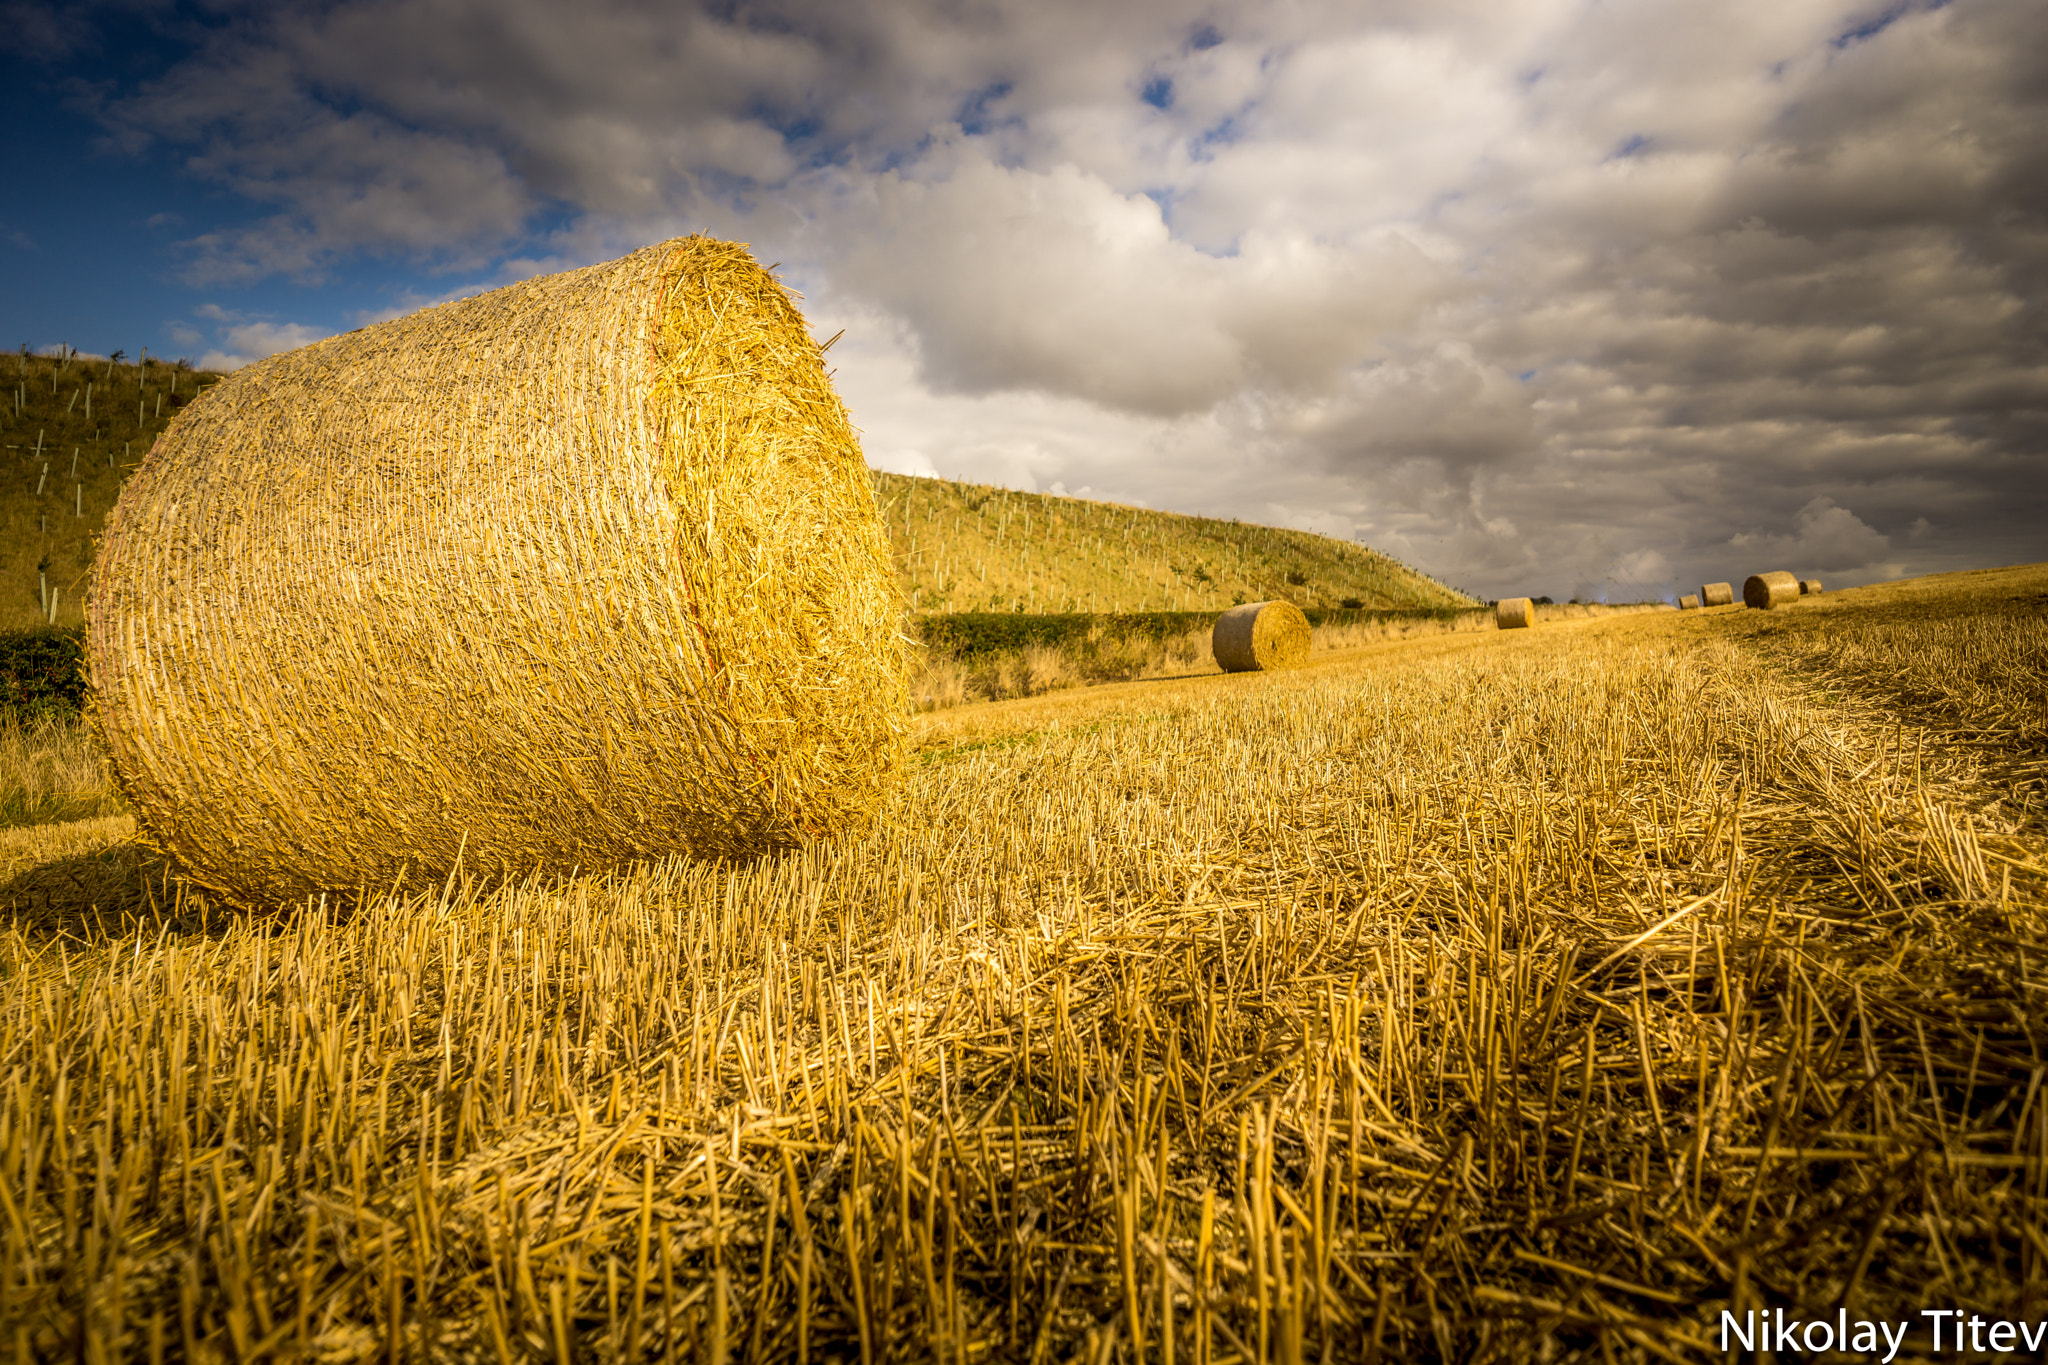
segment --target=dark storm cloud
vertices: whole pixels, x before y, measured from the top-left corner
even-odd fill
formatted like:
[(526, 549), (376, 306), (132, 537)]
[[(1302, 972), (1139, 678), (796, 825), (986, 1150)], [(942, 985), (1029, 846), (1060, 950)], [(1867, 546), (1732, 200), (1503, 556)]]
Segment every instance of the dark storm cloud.
[[(853, 326), (834, 358), (873, 459), (905, 468), (1071, 487), (1361, 534), (1478, 591), (1660, 593), (1769, 566), (1852, 579), (2048, 555), (2043, 436), (2047, 424), (2048, 44), (2030, 0), (1960, 0), (1944, 6), (1753, 0), (1708, 7), (1542, 0), (1463, 4), (975, 3), (558, 4), (526, 0), (345, 0), (321, 6), (220, 9), (182, 33), (191, 53), (146, 83), (95, 87), (108, 129), (262, 205), (271, 217), (188, 241), (194, 279), (307, 278), (362, 252), (488, 279), (593, 260), (662, 234), (699, 227), (752, 240), (804, 285), (815, 320)], [(53, 61), (89, 45), (72, 10), (15, 6)]]

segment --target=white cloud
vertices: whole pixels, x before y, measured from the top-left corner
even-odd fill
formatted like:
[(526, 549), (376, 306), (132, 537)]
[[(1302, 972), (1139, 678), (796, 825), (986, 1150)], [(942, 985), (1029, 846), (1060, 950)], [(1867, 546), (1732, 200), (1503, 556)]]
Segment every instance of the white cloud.
[[(1106, 497), (1351, 533), (1487, 595), (1719, 580), (1748, 558), (1780, 556), (1838, 577), (2048, 556), (2048, 348), (2034, 304), (2048, 289), (2048, 100), (2032, 0), (1913, 1), (1877, 16), (1866, 0), (1744, 0), (1688, 10), (1646, 0), (1149, 1), (1109, 7), (1085, 0), (674, 5), (646, 0), (343, 0), (239, 12), (159, 80), (111, 99), (108, 126), (129, 145), (170, 148), (189, 172), (261, 206), (266, 217), (187, 240), (193, 279), (323, 278), (363, 255), (412, 262), (424, 273), (400, 309), (452, 296), (437, 280), (507, 279), (602, 259), (662, 235), (700, 228), (749, 241), (803, 288), (819, 335), (845, 324), (837, 378), (877, 466), (1033, 487), (1088, 486)], [(215, 358), (238, 362), (312, 339), (317, 330), (218, 315)], [(75, 26), (44, 14), (36, 42), (76, 50)]]
[(870, 453), (868, 460), (869, 466), (882, 471), (923, 478), (942, 478), (935, 464), (924, 451), (912, 448), (892, 450), (878, 456)]
[(1616, 559), (1611, 577), (1618, 583), (1634, 585), (1662, 585), (1672, 580), (1673, 575), (1671, 563), (1662, 552), (1652, 549), (1639, 549), (1622, 554)]
[(1839, 574), (1873, 570), (1889, 561), (1890, 538), (1875, 530), (1847, 508), (1836, 504), (1832, 498), (1820, 495), (1801, 507), (1793, 518), (1790, 534), (1744, 533), (1730, 538), (1729, 546), (1753, 562), (1772, 561), (1771, 567), (1788, 569), (1805, 577), (1817, 572)]
[[(282, 323), (264, 319), (244, 320), (240, 315), (208, 303), (195, 310), (197, 314), (219, 324), (215, 330), (215, 347), (204, 352), (194, 363), (199, 369), (224, 372), (235, 370), (261, 359), (309, 344), (333, 334), (330, 330), (304, 324)], [(199, 345), (200, 339), (192, 329), (184, 328), (174, 338), (182, 345)]]

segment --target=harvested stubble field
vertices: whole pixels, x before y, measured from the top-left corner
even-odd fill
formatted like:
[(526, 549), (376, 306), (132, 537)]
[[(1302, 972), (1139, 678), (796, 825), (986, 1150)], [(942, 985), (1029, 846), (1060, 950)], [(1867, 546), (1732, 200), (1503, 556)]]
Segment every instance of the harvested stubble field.
[(235, 918), (177, 891), (113, 817), (1, 833), (0, 1336), (19, 1354), (148, 1359), (1084, 1361), (1707, 1359), (1722, 1307), (1914, 1320), (1924, 1306), (2045, 1317), (2048, 1100), (2040, 1094), (2048, 855), (2040, 699), (2048, 671), (2048, 569), (1844, 592), (1775, 612), (1649, 613), (1403, 640), (1319, 655), (1298, 673), (1129, 683), (925, 716), (917, 775), (871, 837), (738, 868), (667, 863), (609, 877)]

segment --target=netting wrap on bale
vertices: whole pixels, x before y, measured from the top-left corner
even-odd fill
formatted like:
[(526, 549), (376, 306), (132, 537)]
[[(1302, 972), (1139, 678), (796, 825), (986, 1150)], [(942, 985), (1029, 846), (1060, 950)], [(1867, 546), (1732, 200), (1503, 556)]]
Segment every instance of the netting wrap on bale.
[(1530, 628), (1534, 622), (1534, 610), (1532, 598), (1524, 597), (1498, 600), (1496, 609), (1497, 629), (1507, 629)]
[(1702, 585), (1700, 593), (1702, 607), (1711, 607), (1732, 605), (1734, 598), (1732, 585), (1727, 582)]
[(1283, 600), (1234, 606), (1219, 617), (1212, 631), (1212, 651), (1218, 665), (1229, 673), (1290, 668), (1304, 663), (1310, 651), (1311, 630), (1305, 614), (1296, 606)]
[(1743, 599), (1746, 606), (1753, 609), (1771, 609), (1794, 601), (1801, 595), (1799, 580), (1788, 571), (1774, 571), (1750, 576), (1744, 582)]
[(88, 607), (93, 705), (119, 782), (147, 836), (200, 884), (248, 901), (443, 877), (458, 866), (485, 875), (598, 868), (665, 852), (738, 857), (855, 827), (873, 813), (901, 763), (906, 694), (901, 601), (868, 475), (850, 424), (792, 296), (740, 246), (693, 236), (365, 328), (243, 368), (185, 411), (150, 453), (110, 516)]
[(1696, 595), (1687, 594), (1682, 596), (1679, 601), (1679, 607), (1682, 611), (1699, 609), (1701, 605), (1700, 598)]

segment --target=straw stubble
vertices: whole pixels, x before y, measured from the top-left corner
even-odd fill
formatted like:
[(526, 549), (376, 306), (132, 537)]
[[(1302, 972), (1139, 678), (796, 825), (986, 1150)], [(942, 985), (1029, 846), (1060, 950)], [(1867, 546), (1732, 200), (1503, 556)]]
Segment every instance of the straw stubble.
[[(1899, 620), (1796, 613), (1797, 631), (1825, 631), (1827, 678), (1855, 700), (1820, 703), (1787, 633), (1680, 632), (1651, 612), (1622, 627), (1364, 657), (1219, 693), (1198, 682), (1149, 685), (1115, 723), (940, 728), (875, 833), (735, 866), (666, 860), (577, 883), (374, 897), (351, 912), (208, 918), (204, 897), (137, 898), (153, 866), (72, 825), (0, 867), (17, 922), (0, 940), (0, 1037), (13, 1071), (0, 1094), (0, 1338), (25, 1359), (272, 1359), (619, 1360), (1357, 1360), (1708, 1360), (1720, 1315), (1782, 1292), (1786, 1318), (1912, 1316), (1935, 1287), (1961, 1283), (1987, 1316), (2018, 1316), (2040, 1285), (2014, 1247), (2040, 1245), (2042, 1156), (2040, 1011), (2024, 1002), (2048, 911), (2042, 839), (1992, 813), (1980, 759), (1872, 704), (1866, 689), (1992, 677), (1941, 702), (1944, 727), (2033, 739), (2037, 674), (2000, 666), (2015, 646), (2040, 658), (2039, 576), (2001, 586), (2000, 611), (1957, 631), (1953, 598)], [(73, 882), (98, 867), (131, 898), (101, 917)]]
[(652, 854), (742, 855), (859, 825), (900, 767), (905, 688), (900, 596), (857, 440), (791, 295), (738, 245), (694, 236), (369, 327), (247, 367), (186, 409), (152, 451), (111, 515), (88, 614), (95, 710), (121, 785), (148, 836), (200, 884), (245, 901), (405, 881), (436, 884), (460, 863), (485, 874), (601, 867)]

